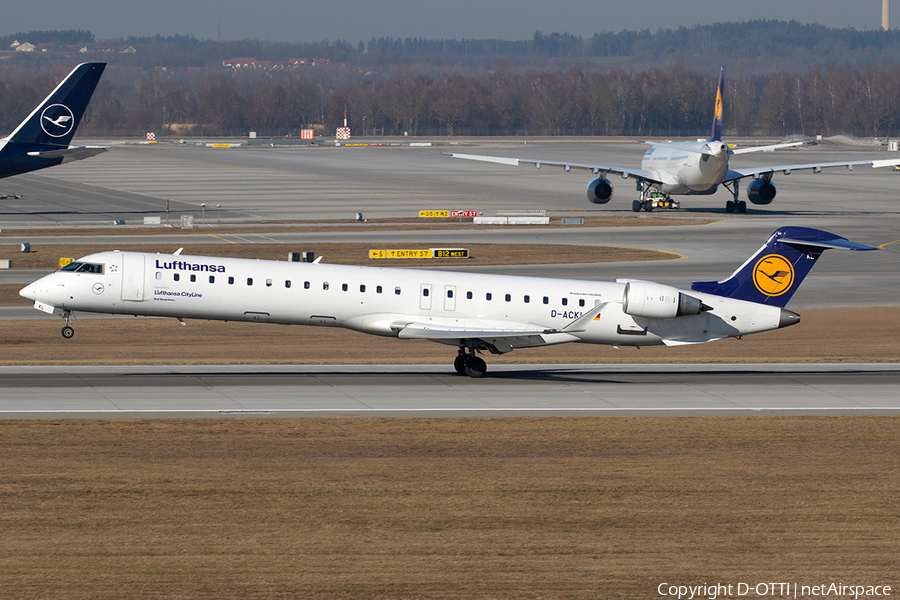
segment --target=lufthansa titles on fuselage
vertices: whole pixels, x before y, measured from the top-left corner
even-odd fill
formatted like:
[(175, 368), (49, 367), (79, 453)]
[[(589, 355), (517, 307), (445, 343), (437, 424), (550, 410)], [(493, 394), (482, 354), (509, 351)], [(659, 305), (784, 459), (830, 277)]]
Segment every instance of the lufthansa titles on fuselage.
[(160, 269), (186, 271), (215, 272), (222, 273), (226, 272), (225, 265), (213, 265), (198, 263), (192, 263), (181, 261), (174, 261), (168, 262), (157, 259), (156, 262), (156, 268)]

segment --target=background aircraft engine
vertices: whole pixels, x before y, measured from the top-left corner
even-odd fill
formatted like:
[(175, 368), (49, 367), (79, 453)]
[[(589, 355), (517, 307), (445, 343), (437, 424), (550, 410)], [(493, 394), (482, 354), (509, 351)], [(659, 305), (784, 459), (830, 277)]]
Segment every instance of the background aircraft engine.
[(588, 200), (592, 203), (597, 204), (605, 204), (611, 200), (613, 193), (613, 187), (608, 179), (598, 177), (592, 180), (588, 183), (586, 191)]
[(767, 205), (771, 203), (776, 194), (776, 187), (770, 182), (763, 179), (755, 179), (747, 186), (746, 193), (748, 198), (753, 204), (760, 205)]
[(700, 300), (685, 294), (673, 287), (661, 284), (649, 282), (627, 282), (625, 288), (623, 302), (623, 311), (628, 315), (659, 319), (668, 319), (686, 315), (696, 315), (701, 313), (704, 307)]

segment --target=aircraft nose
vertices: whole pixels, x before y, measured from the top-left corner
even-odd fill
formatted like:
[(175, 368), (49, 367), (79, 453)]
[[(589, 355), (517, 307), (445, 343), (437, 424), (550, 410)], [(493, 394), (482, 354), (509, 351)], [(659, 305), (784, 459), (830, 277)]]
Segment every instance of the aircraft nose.
[(19, 295), (23, 297), (34, 301), (37, 300), (37, 289), (35, 283), (33, 283), (20, 290)]

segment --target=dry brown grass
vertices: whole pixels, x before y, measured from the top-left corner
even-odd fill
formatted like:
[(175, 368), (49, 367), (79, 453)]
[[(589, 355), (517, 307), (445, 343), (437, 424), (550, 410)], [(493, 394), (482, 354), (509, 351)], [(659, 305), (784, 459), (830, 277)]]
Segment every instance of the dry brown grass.
[[(236, 322), (230, 323), (188, 320), (185, 327), (173, 319), (86, 319), (73, 323), (77, 334), (69, 341), (60, 337), (61, 320), (0, 320), (1, 364), (280, 364), (435, 363), (451, 364), (457, 349), (421, 340), (411, 341), (377, 337), (338, 329)], [(801, 323), (791, 328), (705, 344), (677, 347), (614, 348), (607, 346), (576, 344), (518, 350), (507, 355), (487, 357), (488, 363), (570, 363), (749, 362), (895, 362), (900, 360), (900, 308), (853, 308), (803, 310)]]
[(896, 417), (740, 418), (347, 419), (0, 421), (0, 528), (0, 597), (22, 599), (221, 598), (654, 598), (660, 582), (688, 584), (788, 581), (810, 585), (832, 582), (897, 585), (900, 420)]

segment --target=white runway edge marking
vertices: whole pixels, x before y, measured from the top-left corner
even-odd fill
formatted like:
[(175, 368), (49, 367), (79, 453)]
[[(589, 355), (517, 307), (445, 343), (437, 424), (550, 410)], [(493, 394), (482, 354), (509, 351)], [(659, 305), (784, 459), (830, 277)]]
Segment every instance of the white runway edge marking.
[(900, 406), (892, 407), (865, 406), (835, 407), (722, 407), (704, 406), (706, 407), (633, 407), (576, 408), (562, 407), (526, 408), (522, 407), (488, 408), (342, 408), (263, 409), (129, 409), (39, 410), (0, 410), (0, 414), (92, 414), (115, 413), (207, 413), (230, 414), (305, 413), (390, 413), (445, 412), (603, 412), (648, 411), (667, 412), (690, 411), (736, 411), (757, 412), (770, 411), (785, 412), (812, 411), (900, 411)]

